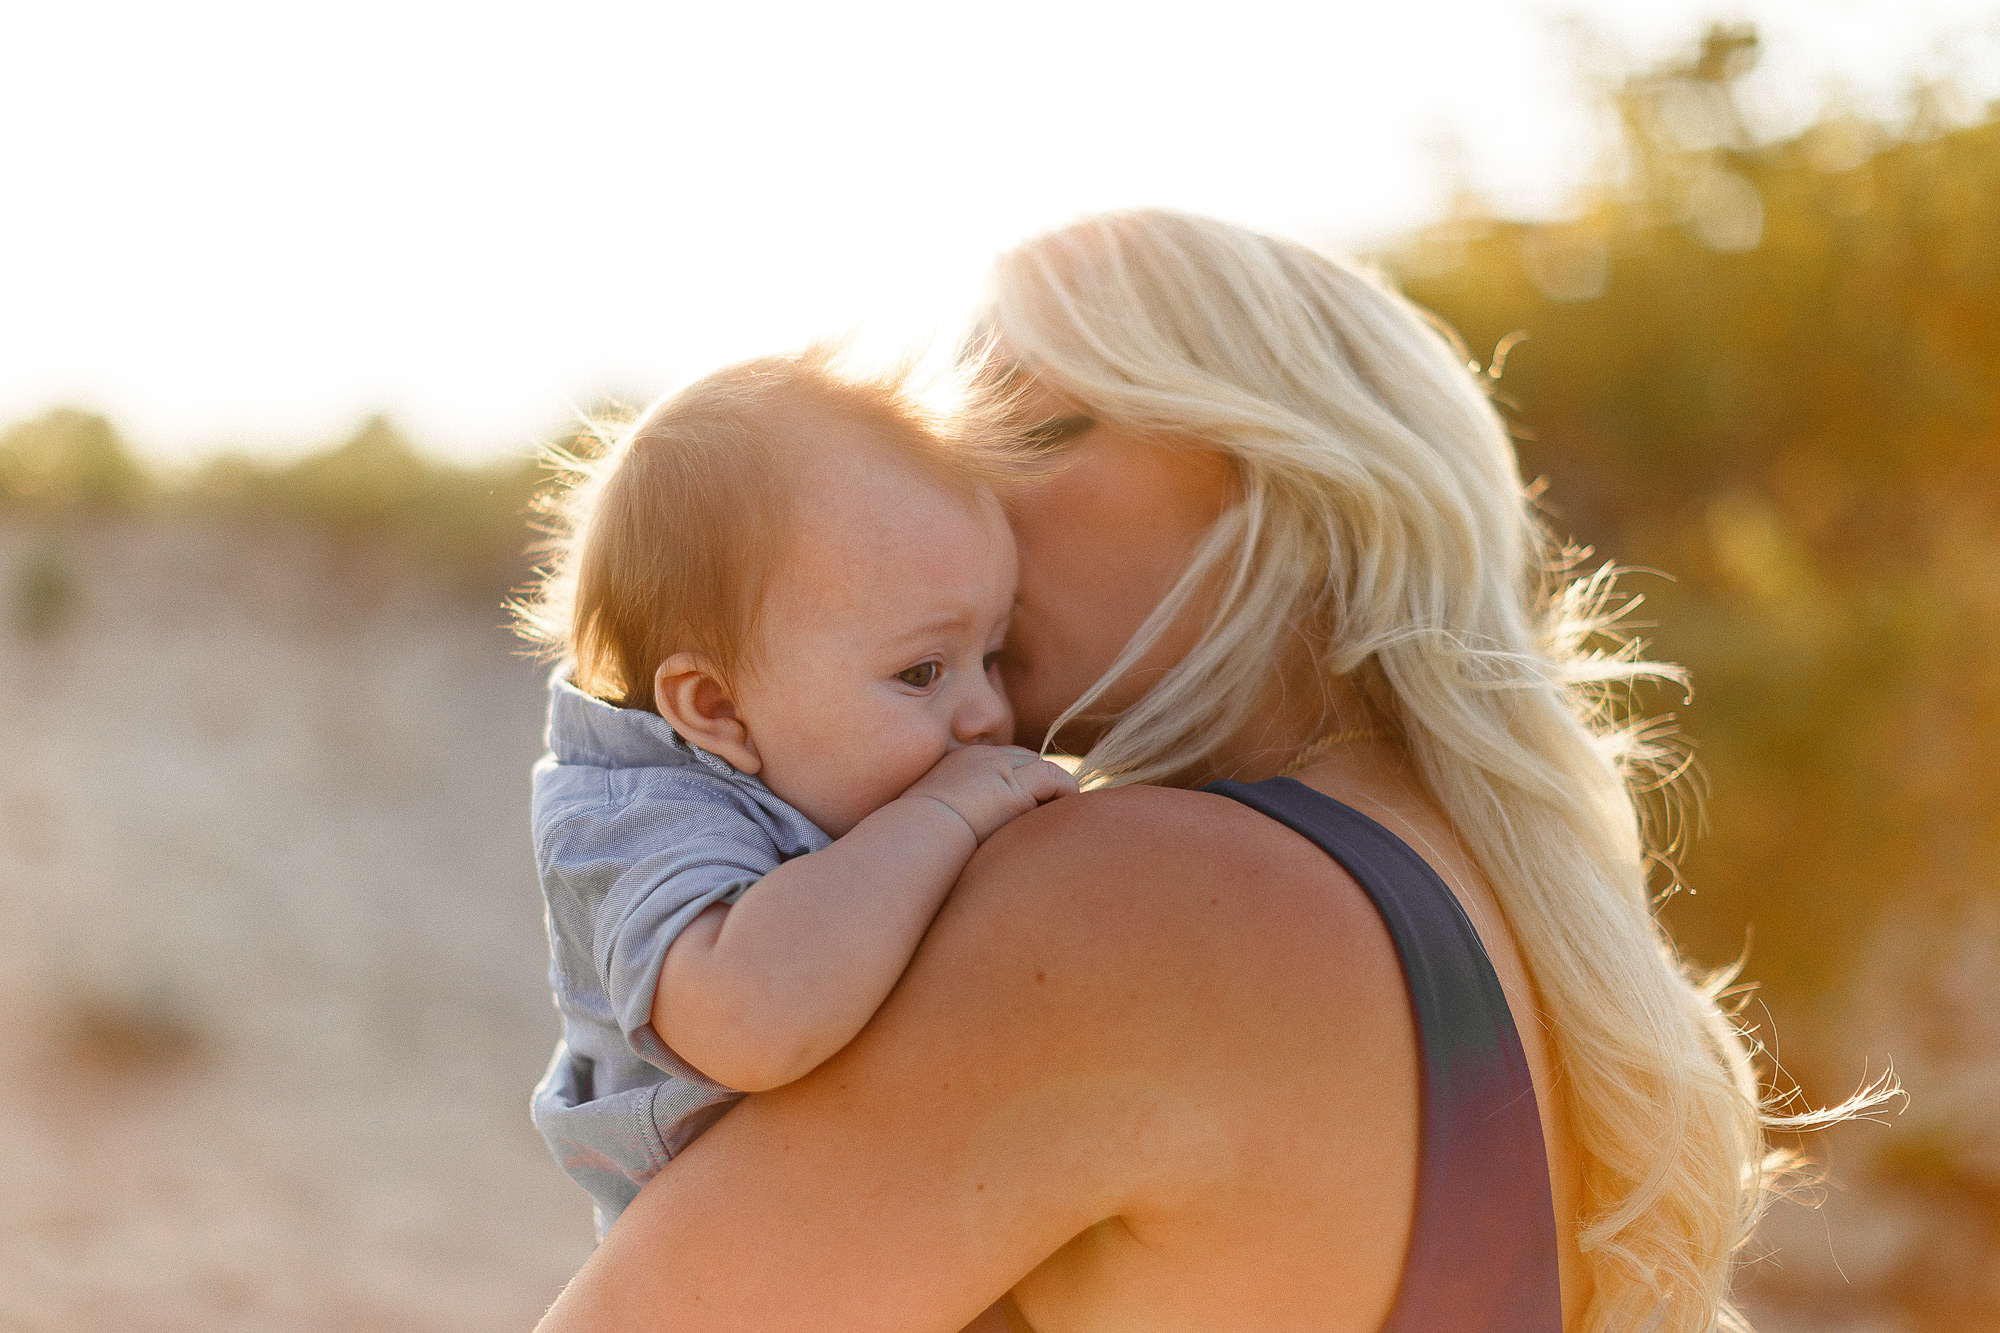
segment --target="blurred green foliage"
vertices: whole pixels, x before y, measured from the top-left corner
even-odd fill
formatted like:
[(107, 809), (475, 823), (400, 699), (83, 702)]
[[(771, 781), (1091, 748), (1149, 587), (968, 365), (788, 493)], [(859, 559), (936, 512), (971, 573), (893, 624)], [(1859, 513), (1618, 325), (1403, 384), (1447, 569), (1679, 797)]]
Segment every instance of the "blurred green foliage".
[(1691, 667), (1697, 693), (1678, 718), (1706, 775), (1706, 833), (1680, 855), (1685, 892), (1662, 909), (1689, 954), (1710, 965), (1736, 957), (1754, 926), (1749, 974), (1804, 995), (1828, 986), (1884, 912), (1919, 912), (2000, 889), (2000, 788), (1985, 766), (2000, 734), (2000, 104), (1970, 122), (1946, 123), (1947, 89), (1918, 89), (1909, 121), (1893, 126), (1838, 110), (1784, 142), (1755, 142), (1740, 111), (1736, 82), (1758, 53), (1754, 31), (1714, 28), (1689, 58), (1625, 81), (1615, 97), (1626, 162), (1568, 221), (1527, 225), (1495, 218), (1472, 202), (1382, 258), (1410, 294), (1483, 350), (1523, 332), (1495, 388), (1519, 434), (1526, 475), (1548, 477), (1553, 527), (1622, 564), (1671, 572), (1625, 576), (1644, 597), (1654, 651)]
[[(47, 526), (94, 516), (151, 513), (192, 513), (252, 523), (285, 522), (309, 525), (345, 543), (387, 545), (480, 593), (503, 591), (526, 577), (523, 526), (533, 496), (547, 475), (532, 459), (509, 460), (478, 467), (457, 467), (426, 458), (383, 416), (370, 417), (348, 440), (330, 450), (283, 464), (231, 455), (216, 459), (189, 476), (150, 475), (134, 458), (111, 425), (102, 418), (63, 408), (0, 434), (0, 514), (13, 514)], [(27, 589), (32, 571), (23, 571), (18, 606), (54, 606), (58, 600)]]
[(278, 468), (240, 457), (226, 457), (213, 462), (183, 487), (182, 500), (198, 507), (246, 516), (284, 518), (321, 528), (347, 541), (385, 541), (448, 575), (481, 589), (510, 587), (524, 577), (523, 528), (534, 493), (547, 474), (530, 458), (471, 468), (449, 466), (422, 457), (388, 419), (376, 415), (339, 447)]
[(45, 513), (114, 512), (132, 507), (148, 490), (148, 478), (110, 422), (103, 417), (71, 409), (58, 409), (37, 420), (19, 425), (0, 435), (0, 506), (8, 510), (27, 509)]

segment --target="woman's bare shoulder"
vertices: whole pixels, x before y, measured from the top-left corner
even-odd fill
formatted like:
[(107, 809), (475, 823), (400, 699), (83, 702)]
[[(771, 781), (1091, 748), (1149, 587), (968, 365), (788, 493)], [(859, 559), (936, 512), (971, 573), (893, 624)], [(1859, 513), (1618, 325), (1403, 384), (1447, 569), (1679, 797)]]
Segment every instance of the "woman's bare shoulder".
[(1244, 804), (1209, 792), (1142, 786), (1098, 790), (1048, 804), (998, 831), (979, 851), (960, 880), (959, 898), (976, 898), (990, 881), (1004, 881), (1009, 897), (1053, 895), (1072, 905), (1077, 915), (1108, 910), (1128, 925), (1138, 918), (1171, 915), (1189, 907), (1221, 907), (1224, 892), (1233, 895), (1236, 907), (1252, 918), (1306, 908), (1313, 914), (1368, 908), (1365, 897), (1343, 869), (1312, 843)]
[(1198, 875), (1219, 873), (1234, 863), (1246, 860), (1268, 870), (1281, 870), (1303, 840), (1242, 803), (1208, 792), (1149, 786), (1104, 788), (1050, 803), (1004, 827), (985, 843), (969, 868), (970, 876), (1038, 874), (1069, 865), (1119, 877), (1156, 875), (1164, 871)]
[[(1055, 1086), (1062, 1100), (1028, 1117), (1050, 1137), (1009, 1147), (1021, 1165), (1016, 1187), (1081, 1189), (1146, 1243), (1197, 1233), (1216, 1243), (1173, 1256), (1196, 1287), (1313, 1288), (1328, 1277), (1362, 1307), (1387, 1306), (1416, 1172), (1417, 1043), (1399, 960), (1381, 919), (1359, 884), (1320, 848), (1255, 810), (1217, 794), (1132, 787), (1057, 801), (999, 831), (968, 867), (906, 978), (920, 1018), (893, 1040), (910, 1051), (937, 1051), (930, 1028), (948, 1035), (960, 1075), (997, 1089), (996, 1102)], [(1279, 1234), (1295, 1237), (1315, 1278), (1290, 1271), (1265, 1242)], [(1105, 1150), (1114, 1142), (1141, 1145), (1126, 1154)]]
[[(1309, 841), (1239, 802), (1207, 792), (1138, 786), (1100, 790), (1051, 803), (999, 830), (970, 862), (925, 946), (949, 954), (962, 950), (983, 967), (1056, 959), (1099, 975), (1123, 975), (1138, 996), (1210, 986), (1231, 988), (1302, 1013), (1404, 1007), (1400, 969), (1385, 930), (1363, 891), (1339, 865)], [(1231, 1006), (1223, 1005), (1210, 1027), (1224, 1026)]]

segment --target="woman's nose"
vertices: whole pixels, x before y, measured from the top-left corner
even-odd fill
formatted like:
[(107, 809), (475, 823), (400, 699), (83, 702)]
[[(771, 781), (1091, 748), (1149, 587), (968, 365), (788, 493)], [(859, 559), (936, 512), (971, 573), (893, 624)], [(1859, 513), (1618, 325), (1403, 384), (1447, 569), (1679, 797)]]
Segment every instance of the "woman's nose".
[(954, 738), (964, 744), (1008, 744), (1012, 740), (1013, 720), (1010, 705), (988, 674), (982, 674), (968, 696), (955, 712), (953, 723)]

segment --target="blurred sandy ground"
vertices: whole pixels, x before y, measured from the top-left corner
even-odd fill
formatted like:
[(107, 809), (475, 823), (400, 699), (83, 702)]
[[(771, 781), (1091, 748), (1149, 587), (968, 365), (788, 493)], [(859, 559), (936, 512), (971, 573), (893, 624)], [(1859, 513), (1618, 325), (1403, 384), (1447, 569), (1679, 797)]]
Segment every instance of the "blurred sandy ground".
[(527, 1329), (591, 1247), (586, 1199), (548, 1160), (525, 1107), (556, 1033), (526, 821), (527, 768), (539, 750), (541, 673), (512, 655), (497, 607), (447, 592), (396, 560), (343, 550), (297, 530), (234, 531), (139, 519), (52, 535), (17, 526), (0, 529), (0, 571), (56, 560), (70, 582), (61, 624), (42, 636), (0, 635), (0, 1068), (0, 1330)]
[(1803, 1036), (1822, 1049), (1889, 1052), (1908, 1102), (1887, 1107), (1880, 1123), (1857, 1122), (1795, 1141), (1812, 1160), (1815, 1180), (1773, 1207), (1747, 1251), (1750, 1260), (1738, 1285), (1762, 1333), (1993, 1333), (2000, 1328), (2000, 907), (1977, 896), (1948, 901), (1941, 893), (1894, 915), (1867, 948), (1861, 970)]
[[(494, 602), (453, 590), (400, 558), (288, 526), (240, 527), (155, 516), (61, 529), (0, 526), (0, 573), (11, 579), (14, 623), (0, 637), (0, 1068), (0, 1331), (527, 1329), (591, 1248), (586, 1199), (548, 1162), (525, 1107), (556, 1032), (526, 826), (527, 767), (539, 751), (543, 673), (515, 655)], [(1919, 1333), (2000, 1328), (1982, 1312), (2000, 1309), (2000, 922), (1916, 918), (1875, 945), (1866, 973), (1808, 1038), (1825, 1049), (1892, 1051), (1915, 1100), (1894, 1131), (1863, 1124), (1811, 1145), (1834, 1172), (1818, 1210), (1783, 1204), (1761, 1234), (1746, 1290), (1764, 1333)]]

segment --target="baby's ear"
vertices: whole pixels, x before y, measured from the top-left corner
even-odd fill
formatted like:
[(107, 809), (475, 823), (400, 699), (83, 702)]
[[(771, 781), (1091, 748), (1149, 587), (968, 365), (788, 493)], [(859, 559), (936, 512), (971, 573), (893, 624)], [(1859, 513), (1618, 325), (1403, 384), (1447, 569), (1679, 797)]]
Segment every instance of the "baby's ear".
[(670, 656), (657, 669), (654, 682), (655, 706), (662, 717), (688, 742), (723, 759), (742, 772), (755, 775), (761, 768), (761, 759), (737, 710), (734, 696), (713, 663), (702, 654), (682, 652)]

